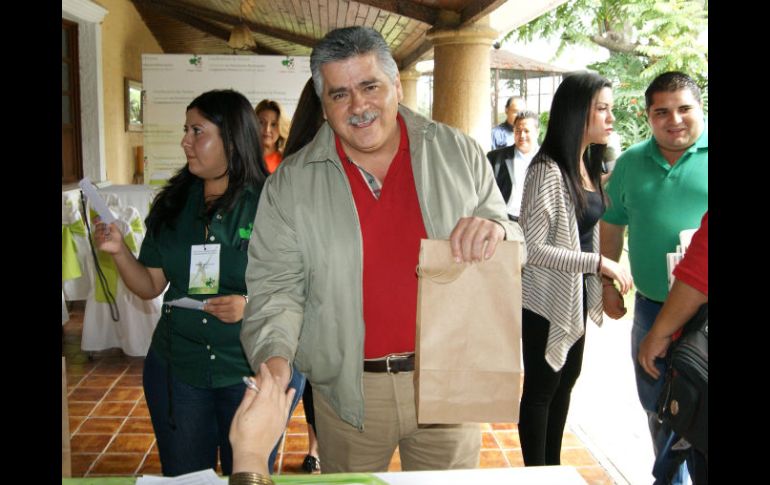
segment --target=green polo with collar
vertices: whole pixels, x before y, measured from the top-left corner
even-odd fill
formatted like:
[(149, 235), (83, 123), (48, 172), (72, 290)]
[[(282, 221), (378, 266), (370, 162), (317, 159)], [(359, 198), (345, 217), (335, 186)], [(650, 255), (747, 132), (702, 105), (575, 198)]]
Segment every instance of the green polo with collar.
[(668, 273), (665, 254), (675, 251), (678, 244), (680, 231), (699, 227), (701, 219), (708, 208), (708, 125), (706, 121), (702, 134), (672, 167), (661, 154), (654, 137), (631, 147), (620, 156), (606, 187), (609, 205), (603, 217), (603, 221), (617, 225), (628, 225), (628, 254), (635, 286), (644, 296), (657, 301), (664, 301), (668, 293)]
[[(204, 206), (202, 181), (196, 180), (191, 187), (186, 204), (179, 215), (173, 228), (163, 226), (156, 238), (149, 230), (141, 247), (139, 261), (147, 267), (161, 268), (170, 284), (164, 296), (164, 302), (184, 297), (200, 300), (220, 296), (235, 294), (246, 295), (245, 273), (247, 261), (247, 248), (261, 188), (249, 187), (244, 190), (234, 208), (230, 212), (216, 214), (210, 223), (207, 238), (205, 221), (202, 215)], [(206, 312), (164, 305), (151, 344), (152, 348), (171, 364), (174, 376), (187, 384), (204, 388), (214, 388), (232, 385), (241, 381), (242, 376), (253, 374), (239, 341), (241, 322), (229, 324)], [(190, 272), (191, 246), (205, 243), (220, 244), (220, 275), (219, 293), (215, 295), (187, 294)]]

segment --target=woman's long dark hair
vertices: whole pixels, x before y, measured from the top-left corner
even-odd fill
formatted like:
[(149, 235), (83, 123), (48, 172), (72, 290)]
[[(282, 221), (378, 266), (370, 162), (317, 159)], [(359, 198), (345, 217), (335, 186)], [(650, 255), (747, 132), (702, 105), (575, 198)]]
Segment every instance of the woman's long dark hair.
[[(214, 214), (220, 211), (227, 212), (233, 208), (244, 188), (250, 186), (258, 187), (263, 184), (268, 174), (264, 161), (259, 134), (259, 123), (251, 104), (245, 96), (235, 90), (213, 90), (201, 94), (188, 105), (186, 111), (196, 108), (202, 116), (219, 128), (227, 160), (228, 185), (224, 194), (206, 206), (204, 218), (209, 221)], [(153, 235), (157, 235), (163, 225), (174, 227), (177, 218), (186, 203), (190, 187), (198, 177), (192, 174), (186, 164), (169, 180), (167, 184), (156, 197), (146, 221), (147, 228)]]
[(606, 145), (590, 145), (585, 154), (580, 153), (583, 138), (588, 124), (593, 98), (603, 88), (612, 86), (608, 80), (597, 74), (589, 72), (577, 72), (566, 75), (557, 89), (552, 102), (546, 134), (538, 154), (532, 162), (544, 162), (540, 154), (546, 155), (558, 165), (567, 183), (577, 214), (581, 214), (586, 208), (586, 198), (582, 188), (580, 169), (580, 159), (584, 156), (587, 174), (603, 199), (604, 193), (601, 183), (601, 165)]
[(294, 115), (286, 142), (283, 154), (284, 158), (298, 151), (313, 139), (319, 129), (324, 121), (322, 108), (320, 100), (316, 94), (311, 77), (306, 83), (301, 93)]

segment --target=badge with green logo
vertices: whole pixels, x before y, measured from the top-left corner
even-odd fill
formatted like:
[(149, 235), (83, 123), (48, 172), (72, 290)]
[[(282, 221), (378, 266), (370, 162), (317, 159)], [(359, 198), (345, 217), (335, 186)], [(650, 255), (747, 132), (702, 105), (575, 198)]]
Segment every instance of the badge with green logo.
[(191, 246), (191, 257), (190, 274), (188, 292), (190, 294), (217, 294), (219, 287), (220, 251), (220, 244), (209, 244), (207, 245), (195, 245)]

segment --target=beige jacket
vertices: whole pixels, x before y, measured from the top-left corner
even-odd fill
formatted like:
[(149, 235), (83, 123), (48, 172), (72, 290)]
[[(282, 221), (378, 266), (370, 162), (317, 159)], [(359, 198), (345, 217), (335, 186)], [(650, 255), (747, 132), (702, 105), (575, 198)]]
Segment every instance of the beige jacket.
[[(349, 182), (336, 150), (332, 129), (326, 122), (311, 142), (296, 154), (287, 158), (266, 181), (259, 204), (249, 248), (246, 277), (249, 299), (242, 326), (241, 341), (253, 369), (274, 355), (286, 358), (308, 377), (314, 389), (322, 394), (344, 421), (362, 429), (364, 416), (363, 375), (364, 329), (362, 291), (362, 245), (360, 225)], [(499, 222), (505, 229), (507, 240), (524, 241), (521, 229), (507, 218), (505, 204), (479, 144), (456, 129), (427, 119), (399, 105), (408, 132), (411, 160), (418, 198), (427, 235), (432, 239), (447, 239), (460, 217), (477, 216)]]

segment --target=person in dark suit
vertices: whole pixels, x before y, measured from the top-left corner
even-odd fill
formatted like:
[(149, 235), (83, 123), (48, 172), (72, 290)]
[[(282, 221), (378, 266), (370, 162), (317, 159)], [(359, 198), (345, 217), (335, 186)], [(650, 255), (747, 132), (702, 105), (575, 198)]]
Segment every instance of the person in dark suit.
[(531, 111), (525, 110), (517, 113), (514, 123), (514, 145), (492, 150), (486, 155), (493, 167), (496, 182), (507, 204), (509, 220), (518, 221), (525, 174), (530, 162), (539, 149), (538, 141), (539, 133), (539, 122), (537, 114)]

